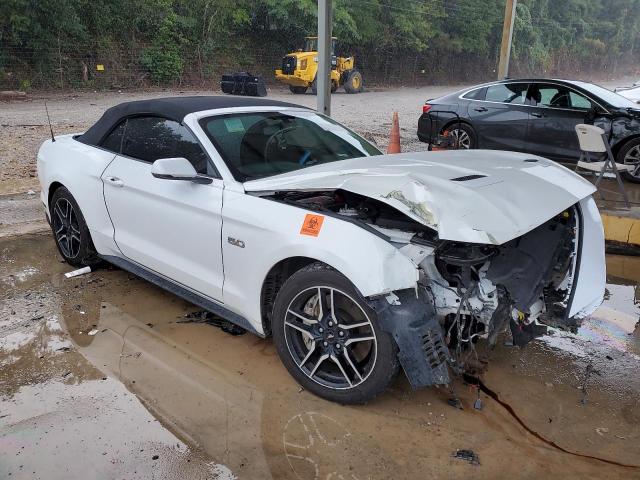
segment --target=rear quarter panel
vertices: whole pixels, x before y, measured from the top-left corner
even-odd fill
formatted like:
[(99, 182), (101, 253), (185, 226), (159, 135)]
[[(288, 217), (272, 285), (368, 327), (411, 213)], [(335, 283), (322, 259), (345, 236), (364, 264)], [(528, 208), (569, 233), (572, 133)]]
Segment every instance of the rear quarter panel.
[(96, 250), (102, 254), (116, 254), (117, 249), (113, 240), (113, 227), (109, 218), (104, 201), (101, 174), (113, 159), (116, 154), (74, 140), (72, 135), (57, 136), (55, 143), (48, 139), (40, 148), (37, 158), (38, 177), (42, 188), (41, 198), (48, 213), (49, 207), (50, 187), (56, 183), (60, 183), (69, 190), (79, 205), (90, 231)]

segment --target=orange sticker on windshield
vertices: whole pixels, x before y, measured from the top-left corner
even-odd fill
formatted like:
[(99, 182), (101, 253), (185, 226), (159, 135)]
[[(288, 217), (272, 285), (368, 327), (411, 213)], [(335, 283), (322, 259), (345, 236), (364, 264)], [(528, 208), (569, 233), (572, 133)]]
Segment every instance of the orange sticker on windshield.
[(303, 224), (300, 231), (300, 234), (305, 235), (316, 237), (319, 235), (324, 220), (324, 216), (320, 215), (310, 214), (306, 214)]

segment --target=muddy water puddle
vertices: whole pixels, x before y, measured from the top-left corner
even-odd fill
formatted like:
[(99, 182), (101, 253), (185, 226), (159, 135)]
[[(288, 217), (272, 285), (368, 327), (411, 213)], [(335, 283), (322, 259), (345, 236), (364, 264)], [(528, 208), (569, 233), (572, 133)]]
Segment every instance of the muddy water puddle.
[[(626, 468), (562, 452), (528, 432), (500, 404), (481, 392), (482, 410), (472, 408), (479, 392), (458, 380), (453, 387), (464, 408), (458, 411), (447, 403), (452, 394), (442, 387), (413, 391), (401, 377), (388, 392), (366, 406), (347, 407), (329, 403), (301, 390), (282, 366), (270, 341), (247, 334), (236, 337), (203, 323), (184, 323), (185, 316), (197, 308), (121, 270), (106, 268), (69, 280), (61, 274), (71, 269), (60, 260), (49, 235), (0, 239), (0, 478), (279, 478), (290, 479), (441, 478), (539, 478), (543, 476), (574, 478), (640, 478), (640, 469)], [(640, 260), (626, 257), (609, 257), (609, 293), (603, 307), (574, 335), (555, 333), (522, 349), (499, 345), (491, 354), (491, 362), (483, 380), (536, 433), (571, 452), (599, 457), (621, 463), (640, 465), (640, 362), (637, 291), (640, 275)], [(479, 457), (479, 466), (452, 456), (457, 449), (471, 450)]]

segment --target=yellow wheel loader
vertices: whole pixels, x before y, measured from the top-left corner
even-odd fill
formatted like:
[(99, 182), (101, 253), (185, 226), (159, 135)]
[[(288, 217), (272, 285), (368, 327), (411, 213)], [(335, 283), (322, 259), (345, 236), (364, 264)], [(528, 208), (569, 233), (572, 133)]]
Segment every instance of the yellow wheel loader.
[[(316, 79), (318, 68), (318, 37), (305, 37), (305, 48), (286, 55), (283, 59), (281, 69), (274, 70), (276, 79), (288, 85), (293, 94), (304, 94), (310, 87), (315, 95), (317, 92)], [(359, 93), (362, 89), (363, 80), (360, 72), (354, 68), (355, 62), (354, 57), (339, 57), (335, 55), (335, 48), (336, 38), (332, 36), (331, 73), (331, 93), (335, 92), (342, 85), (347, 93)]]

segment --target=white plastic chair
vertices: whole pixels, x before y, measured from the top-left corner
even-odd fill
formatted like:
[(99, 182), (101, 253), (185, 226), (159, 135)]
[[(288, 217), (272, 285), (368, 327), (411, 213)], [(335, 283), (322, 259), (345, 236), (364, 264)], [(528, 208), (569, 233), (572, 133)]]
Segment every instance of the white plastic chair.
[[(584, 170), (597, 174), (597, 179), (595, 183), (597, 189), (602, 179), (606, 173), (614, 173), (620, 190), (624, 198), (627, 208), (629, 208), (629, 202), (626, 190), (619, 173), (621, 171), (630, 171), (634, 167), (630, 165), (620, 165), (616, 164), (615, 160), (605, 133), (603, 129), (593, 125), (583, 124), (577, 124), (575, 128), (579, 143), (581, 152), (580, 158), (576, 166), (575, 171)], [(592, 161), (590, 154), (595, 153), (600, 155), (606, 154), (604, 161)], [(601, 198), (604, 200), (603, 192), (599, 190)]]

